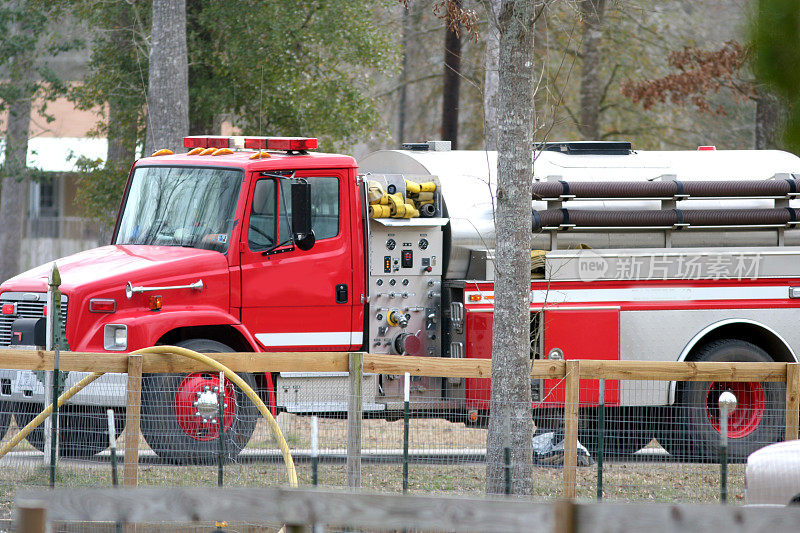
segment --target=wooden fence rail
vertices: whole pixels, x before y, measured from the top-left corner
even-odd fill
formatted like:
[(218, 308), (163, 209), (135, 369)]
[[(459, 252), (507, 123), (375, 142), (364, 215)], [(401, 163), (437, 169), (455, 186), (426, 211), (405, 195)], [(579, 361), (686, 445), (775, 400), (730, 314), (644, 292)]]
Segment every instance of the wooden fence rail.
[[(206, 488), (139, 488), (135, 489), (69, 489), (22, 491), (17, 495), (18, 516), (22, 519), (35, 513), (36, 507), (45, 511), (50, 522), (89, 522), (163, 524), (187, 524), (220, 521), (250, 524), (286, 524), (291, 531), (308, 531), (307, 526), (315, 524), (352, 528), (503, 532), (535, 531), (561, 533), (610, 532), (630, 533), (644, 531), (711, 533), (739, 533), (761, 531), (773, 533), (796, 532), (800, 519), (800, 507), (769, 508), (737, 507), (688, 504), (670, 505), (649, 504), (575, 503), (569, 500), (552, 503), (538, 503), (516, 498), (472, 498), (394, 495), (322, 490), (274, 488), (212, 489)], [(44, 533), (42, 529), (25, 529), (25, 533)]]
[[(564, 413), (565, 447), (563, 495), (570, 499), (576, 493), (578, 404), (580, 380), (591, 379), (682, 381), (767, 382), (782, 382), (786, 384), (785, 440), (797, 439), (800, 426), (800, 363), (670, 362), (646, 361), (605, 361), (585, 359), (571, 359), (567, 361), (535, 360), (531, 366), (531, 379), (564, 379), (566, 401)], [(349, 399), (360, 398), (360, 378), (354, 382), (352, 378), (362, 373), (399, 374), (406, 372), (416, 376), (467, 378), (490, 378), (492, 362), (488, 359), (456, 359), (341, 352), (247, 353), (217, 353), (208, 355), (236, 372), (350, 372), (352, 389)], [(61, 371), (114, 372), (128, 374), (127, 419), (125, 458), (125, 485), (135, 486), (137, 481), (139, 428), (142, 374), (161, 372), (184, 373), (207, 370), (204, 363), (169, 354), (151, 354), (132, 356), (125, 354), (63, 352), (59, 355)], [(0, 368), (43, 370), (53, 370), (53, 352), (1, 349), (0, 354)], [(348, 486), (359, 487), (360, 469), (360, 416), (352, 416), (348, 429)], [(361, 405), (350, 405), (354, 414), (361, 412)]]

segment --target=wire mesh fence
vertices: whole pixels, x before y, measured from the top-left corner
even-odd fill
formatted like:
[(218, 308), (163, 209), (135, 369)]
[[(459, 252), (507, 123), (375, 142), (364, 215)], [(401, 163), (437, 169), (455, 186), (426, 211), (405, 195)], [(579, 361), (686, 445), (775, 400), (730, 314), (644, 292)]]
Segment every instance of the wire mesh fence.
[[(474, 495), (485, 494), (488, 472), (506, 472), (503, 451), (486, 447), (492, 409), (489, 379), (410, 376), (408, 419), (404, 410), (403, 374), (364, 374), (359, 391), (347, 374), (307, 372), (308, 365), (300, 365), (305, 373), (291, 373), (270, 388), (264, 372), (240, 373), (244, 381), (268, 405), (283, 405), (276, 419), (280, 437), (244, 389), (213, 371), (193, 371), (181, 374), (145, 373), (143, 377), (107, 374), (70, 399), (60, 410), (58, 425), (58, 456), (55, 470), (49, 466), (50, 428), (43, 423), (0, 458), (0, 518), (10, 519), (16, 491), (50, 485), (52, 472), (54, 487), (111, 487), (114, 481), (108, 408), (114, 413), (113, 437), (118, 483), (148, 487), (196, 486), (263, 487), (284, 485), (293, 477), (280, 449), (282, 439), (288, 446), (299, 486), (354, 487), (388, 493)], [(797, 433), (796, 402), (787, 410), (787, 365), (774, 363), (748, 374), (734, 364), (715, 381), (681, 381), (687, 374), (660, 373), (660, 380), (630, 379), (631, 370), (609, 378), (595, 379), (604, 366), (569, 362), (544, 377), (531, 380), (542, 396), (538, 403), (515, 406), (533, 421), (531, 492), (534, 500), (549, 501), (565, 496), (623, 502), (720, 502), (724, 488), (728, 503), (745, 503), (744, 462), (752, 451)], [(4, 453), (23, 428), (45, 408), (47, 374), (21, 370), (6, 372), (0, 393), (0, 453)], [(739, 402), (728, 417), (727, 472), (723, 488), (720, 396), (729, 390)], [(77, 382), (84, 374), (69, 372), (64, 389)], [(364, 417), (347, 416), (354, 402), (361, 405)], [(768, 381), (736, 381), (755, 374)], [(502, 461), (500, 469), (487, 468), (487, 461)], [(408, 358), (410, 368), (420, 369), (416, 358)], [(509, 453), (508, 462), (518, 461), (516, 453)]]

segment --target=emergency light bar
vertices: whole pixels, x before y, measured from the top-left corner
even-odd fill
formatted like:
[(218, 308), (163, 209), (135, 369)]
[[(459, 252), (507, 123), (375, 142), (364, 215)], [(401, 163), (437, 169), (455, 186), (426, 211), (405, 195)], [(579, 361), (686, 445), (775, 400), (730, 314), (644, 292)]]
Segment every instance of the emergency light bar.
[(262, 137), (224, 136), (191, 136), (184, 138), (184, 147), (189, 149), (198, 148), (218, 148), (293, 151), (303, 151), (318, 148), (318, 142), (316, 138), (296, 137)]

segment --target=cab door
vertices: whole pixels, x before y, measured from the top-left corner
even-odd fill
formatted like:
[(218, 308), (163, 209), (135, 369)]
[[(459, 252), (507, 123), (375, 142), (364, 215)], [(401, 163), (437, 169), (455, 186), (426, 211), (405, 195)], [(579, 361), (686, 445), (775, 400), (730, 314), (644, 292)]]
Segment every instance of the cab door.
[(363, 342), (361, 329), (354, 331), (352, 322), (354, 298), (362, 293), (353, 289), (352, 246), (350, 239), (349, 217), (345, 215), (351, 202), (348, 169), (297, 171), (293, 177), (305, 179), (311, 185), (312, 223), (317, 242), (309, 251), (302, 251), (291, 244), (291, 180), (274, 172), (257, 174), (251, 181), (241, 243), (242, 321), (267, 351), (340, 351), (360, 348)]

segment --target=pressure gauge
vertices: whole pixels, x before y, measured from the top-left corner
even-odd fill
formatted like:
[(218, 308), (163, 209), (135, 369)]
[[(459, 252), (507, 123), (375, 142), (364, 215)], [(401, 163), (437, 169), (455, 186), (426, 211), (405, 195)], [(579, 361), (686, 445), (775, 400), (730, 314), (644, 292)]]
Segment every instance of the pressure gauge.
[(418, 245), (421, 250), (426, 250), (429, 244), (428, 240), (424, 238), (423, 238), (419, 240)]
[(392, 250), (394, 249), (396, 245), (396, 241), (395, 240), (390, 238), (390, 239), (387, 240), (386, 245), (386, 246), (388, 250)]

